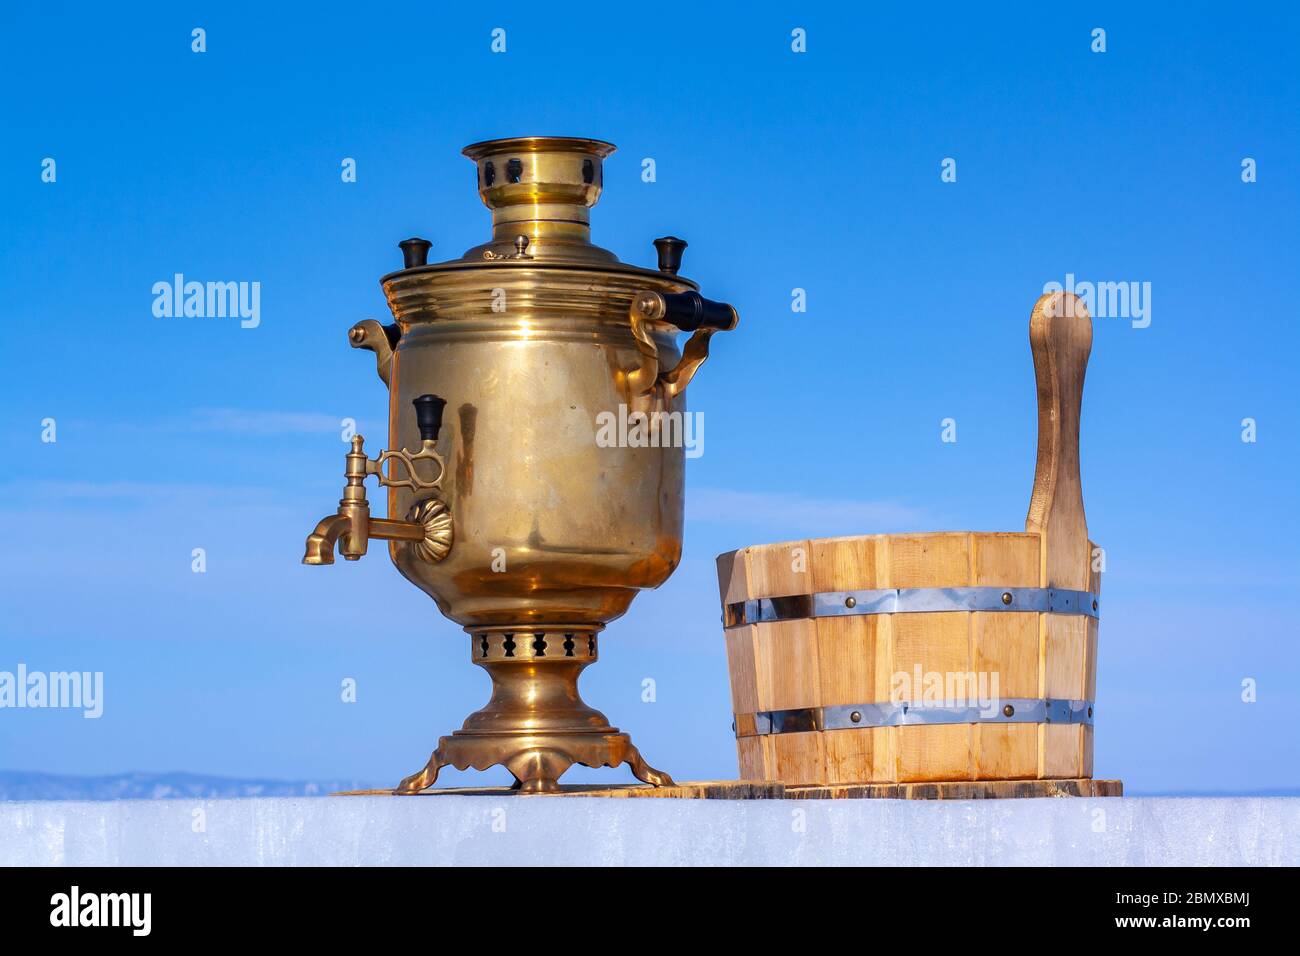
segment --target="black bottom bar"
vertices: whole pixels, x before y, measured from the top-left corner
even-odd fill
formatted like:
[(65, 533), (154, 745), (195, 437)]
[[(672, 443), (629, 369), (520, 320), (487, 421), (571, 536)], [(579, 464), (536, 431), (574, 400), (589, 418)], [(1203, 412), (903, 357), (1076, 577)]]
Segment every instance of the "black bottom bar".
[[(421, 937), (429, 947), (479, 945), (497, 947), (563, 921), (569, 941), (553, 945), (589, 946), (614, 939), (595, 927), (617, 928), (620, 939), (646, 932), (663, 944), (698, 936), (701, 917), (728, 927), (728, 939), (769, 932), (786, 919), (823, 927), (825, 944), (844, 933), (868, 945), (897, 934), (900, 939), (1050, 950), (1102, 935), (1180, 939), (1193, 935), (1229, 944), (1256, 929), (1284, 930), (1294, 922), (1293, 871), (1257, 869), (972, 869), (924, 872), (895, 869), (824, 874), (816, 878), (722, 878), (732, 889), (721, 891), (718, 876), (680, 872), (671, 877), (630, 873), (612, 883), (563, 874), (469, 873), (456, 876), (405, 869), (194, 869), (76, 869), (0, 870), (0, 929), (9, 943), (34, 934), (84, 943), (139, 938), (201, 944), (290, 942), (341, 945), (352, 940), (371, 949)], [(576, 919), (584, 909), (605, 919)]]

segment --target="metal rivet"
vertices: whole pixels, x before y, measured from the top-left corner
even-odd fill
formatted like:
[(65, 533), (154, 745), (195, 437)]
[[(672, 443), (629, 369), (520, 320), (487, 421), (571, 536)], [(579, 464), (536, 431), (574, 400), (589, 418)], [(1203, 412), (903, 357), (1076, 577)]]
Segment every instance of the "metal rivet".
[(1093, 709), (1090, 705), (1087, 712), (1089, 718), (1092, 718), (1093, 714)]
[(854, 723), (860, 723), (862, 715), (859, 711), (853, 711), (850, 715), (850, 720)]
[(1093, 599), (1092, 604), (1092, 609), (1095, 611), (1099, 610), (1098, 609), (1098, 601)]
[(857, 602), (855, 597), (851, 596), (845, 599), (845, 606), (850, 609), (855, 607)]
[(1001, 598), (1003, 605), (1010, 605), (1013, 600), (1013, 596), (1011, 592), (1007, 591), (1002, 593)]
[(1013, 716), (1015, 712), (1014, 706), (1008, 704), (1004, 706), (1003, 711), (1004, 716), (1009, 717)]

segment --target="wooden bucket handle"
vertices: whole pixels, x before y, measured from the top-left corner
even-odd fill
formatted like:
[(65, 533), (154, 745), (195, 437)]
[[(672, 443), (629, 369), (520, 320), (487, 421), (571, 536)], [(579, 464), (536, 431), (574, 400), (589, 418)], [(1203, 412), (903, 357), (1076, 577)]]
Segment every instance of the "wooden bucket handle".
[(1087, 590), (1091, 552), (1080, 479), (1079, 430), (1083, 385), (1092, 342), (1092, 322), (1084, 302), (1071, 292), (1059, 291), (1041, 295), (1031, 311), (1030, 340), (1036, 375), (1039, 425), (1036, 471), (1025, 531), (1041, 535), (1042, 586)]

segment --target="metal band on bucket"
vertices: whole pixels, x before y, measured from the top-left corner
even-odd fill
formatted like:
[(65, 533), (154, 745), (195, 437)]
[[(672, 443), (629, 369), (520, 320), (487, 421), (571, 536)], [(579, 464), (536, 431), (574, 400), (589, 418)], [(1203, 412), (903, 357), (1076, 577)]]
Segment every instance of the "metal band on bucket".
[(761, 598), (726, 604), (724, 611), (724, 628), (760, 623), (826, 617), (925, 612), (999, 611), (1074, 614), (1099, 619), (1099, 595), (1085, 591), (1043, 588), (956, 587), (942, 588), (871, 589)]
[(932, 724), (1017, 723), (1092, 724), (1094, 703), (1088, 700), (999, 698), (988, 706), (936, 706), (906, 702), (894, 703), (875, 703), (770, 711), (736, 715), (734, 729), (737, 738), (777, 734)]

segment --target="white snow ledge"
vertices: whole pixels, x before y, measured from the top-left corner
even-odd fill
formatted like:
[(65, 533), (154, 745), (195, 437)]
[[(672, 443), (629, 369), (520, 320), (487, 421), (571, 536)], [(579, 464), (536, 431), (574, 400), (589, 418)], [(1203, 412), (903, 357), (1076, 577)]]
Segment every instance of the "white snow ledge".
[(379, 797), (0, 803), (0, 865), (823, 865), (1282, 865), (1300, 865), (1300, 798), (1076, 798), (951, 801), (844, 800), (836, 801), (751, 801), (461, 796)]

